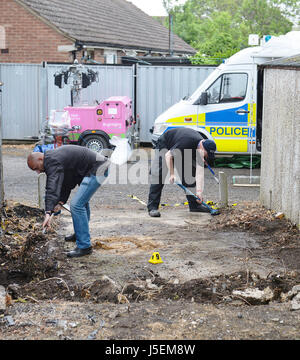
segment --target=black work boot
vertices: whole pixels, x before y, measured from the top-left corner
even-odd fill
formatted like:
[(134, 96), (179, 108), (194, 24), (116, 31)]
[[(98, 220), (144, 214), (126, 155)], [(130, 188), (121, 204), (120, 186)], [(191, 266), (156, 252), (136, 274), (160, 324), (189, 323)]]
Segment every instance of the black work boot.
[(67, 256), (72, 258), (75, 257), (79, 257), (91, 254), (92, 252), (92, 247), (87, 248), (83, 249), (81, 249), (77, 247), (75, 249), (67, 253)]
[(188, 201), (189, 207), (189, 211), (192, 212), (200, 212), (209, 213), (210, 211), (209, 209), (202, 204), (199, 204), (193, 196), (189, 195), (186, 196)]
[(149, 216), (154, 217), (160, 217), (161, 215), (159, 211), (155, 209), (151, 209), (153, 210), (149, 210)]
[(76, 242), (76, 237), (75, 233), (69, 236), (66, 236), (65, 239), (66, 242)]
[(210, 210), (203, 205), (202, 204), (198, 204), (198, 207), (190, 209), (190, 212), (197, 212), (210, 213)]

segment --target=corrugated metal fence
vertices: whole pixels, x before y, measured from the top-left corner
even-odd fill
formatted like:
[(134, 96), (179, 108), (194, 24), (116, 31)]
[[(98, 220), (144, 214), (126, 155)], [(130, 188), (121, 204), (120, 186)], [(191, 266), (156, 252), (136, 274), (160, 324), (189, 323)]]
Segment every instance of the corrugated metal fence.
[(136, 97), (137, 113), (140, 117), (141, 123), (140, 137), (142, 142), (151, 142), (151, 135), (149, 130), (153, 125), (156, 117), (185, 96), (191, 95), (215, 68), (213, 67), (203, 67), (155, 66), (139, 66), (137, 73), (137, 93)]
[(39, 117), (40, 101), (39, 80), (41, 67), (36, 65), (30, 65), (0, 64), (0, 79), (4, 84), (2, 87), (2, 135), (3, 139), (24, 139), (32, 135), (37, 136), (39, 128)]
[[(93, 84), (87, 88), (82, 90), (82, 101), (87, 104), (94, 104), (96, 100), (101, 101), (111, 96), (127, 96), (133, 99), (136, 107), (136, 112), (141, 120), (141, 131), (140, 138), (142, 142), (151, 142), (151, 135), (149, 131), (158, 115), (186, 95), (190, 95), (206, 78), (214, 69), (214, 67), (158, 66), (88, 66), (99, 73), (99, 82)], [(36, 64), (1, 64), (0, 66), (0, 80), (4, 83), (2, 95), (2, 105), (0, 109), (2, 113), (2, 131), (4, 140), (25, 140), (38, 135), (42, 124), (46, 119), (51, 109), (61, 109), (71, 104), (70, 91), (70, 85), (66, 85), (62, 90), (54, 85), (54, 74), (63, 69), (68, 69), (67, 65), (56, 65), (48, 64), (44, 66)]]

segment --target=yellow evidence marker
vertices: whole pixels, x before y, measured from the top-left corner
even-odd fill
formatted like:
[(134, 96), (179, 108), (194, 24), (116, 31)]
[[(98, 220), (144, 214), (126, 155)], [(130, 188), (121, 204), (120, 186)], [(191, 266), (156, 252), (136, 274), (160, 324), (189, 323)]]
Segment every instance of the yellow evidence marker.
[(150, 263), (154, 264), (163, 263), (163, 262), (160, 256), (159, 252), (154, 252), (151, 257), (149, 261)]

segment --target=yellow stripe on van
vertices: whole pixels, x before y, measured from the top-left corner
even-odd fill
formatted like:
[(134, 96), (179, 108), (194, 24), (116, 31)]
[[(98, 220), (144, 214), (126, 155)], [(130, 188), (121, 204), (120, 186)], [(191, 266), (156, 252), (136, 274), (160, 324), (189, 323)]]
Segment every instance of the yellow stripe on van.
[(205, 126), (206, 118), (206, 113), (201, 113), (203, 114), (198, 114), (198, 126)]
[(256, 103), (250, 104), (249, 102), (248, 105), (248, 112), (249, 110), (248, 117), (248, 125), (250, 125), (251, 123), (251, 118), (252, 116), (252, 125), (255, 126), (256, 124)]
[(182, 123), (186, 125), (197, 125), (197, 114), (193, 114), (195, 115), (186, 115), (174, 118), (169, 119), (165, 122), (167, 123), (171, 123), (175, 125), (175, 124)]
[(218, 139), (214, 139), (216, 144), (217, 150), (219, 152), (247, 152), (248, 148), (247, 144), (247, 140), (226, 139), (218, 140)]

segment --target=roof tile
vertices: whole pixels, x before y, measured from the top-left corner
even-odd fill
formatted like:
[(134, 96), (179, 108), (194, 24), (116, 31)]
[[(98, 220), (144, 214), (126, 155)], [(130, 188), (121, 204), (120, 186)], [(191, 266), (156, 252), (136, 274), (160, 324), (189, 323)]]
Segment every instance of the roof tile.
[[(41, 17), (45, 19), (67, 35), (78, 41), (93, 44), (106, 45), (112, 47), (132, 48), (165, 52), (169, 50), (169, 30), (162, 25), (156, 20), (142, 11), (131, 3), (125, 0), (16, 0), (30, 8)], [(173, 38), (173, 48), (174, 52), (190, 54), (194, 54), (196, 51), (174, 33)]]

